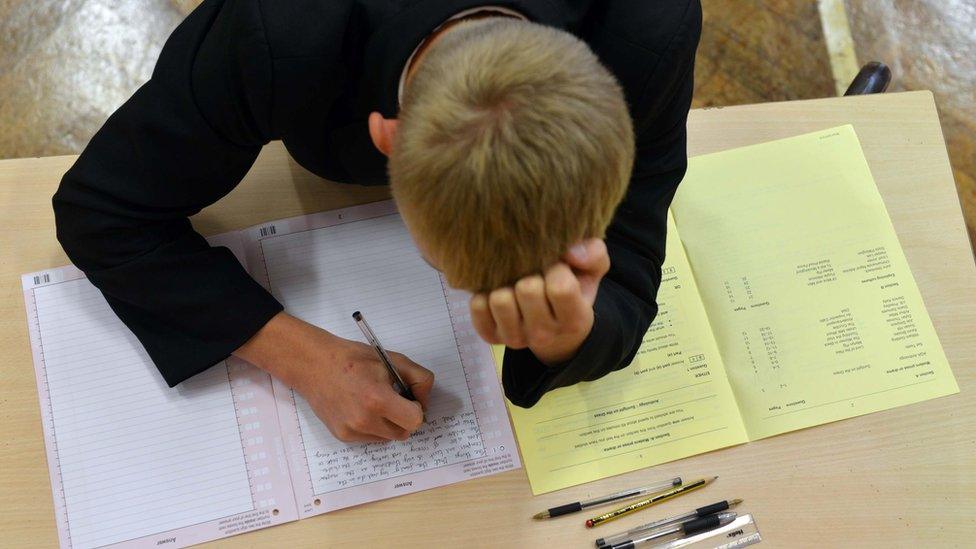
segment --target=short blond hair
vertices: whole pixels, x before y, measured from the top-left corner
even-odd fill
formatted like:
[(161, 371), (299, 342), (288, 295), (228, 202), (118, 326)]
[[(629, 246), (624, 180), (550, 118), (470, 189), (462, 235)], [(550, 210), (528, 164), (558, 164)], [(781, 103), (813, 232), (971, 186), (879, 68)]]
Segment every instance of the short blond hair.
[(409, 228), (452, 286), (480, 293), (511, 284), (523, 276), (540, 272), (559, 260), (572, 244), (586, 238), (603, 236), (626, 190), (635, 154), (632, 124), (620, 86), (585, 43), (568, 33), (529, 22), (500, 18), (462, 24), (448, 32), (427, 52), (404, 91), (399, 118), (400, 122), (389, 164), (392, 193)]

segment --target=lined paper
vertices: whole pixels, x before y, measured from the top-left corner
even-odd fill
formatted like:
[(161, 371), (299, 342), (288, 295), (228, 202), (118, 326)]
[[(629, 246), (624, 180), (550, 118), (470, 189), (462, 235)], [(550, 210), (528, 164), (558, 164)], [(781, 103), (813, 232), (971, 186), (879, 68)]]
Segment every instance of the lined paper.
[(338, 442), (298, 393), (275, 379), (274, 386), (280, 430), (289, 466), (299, 516), (304, 517), (514, 469), (521, 466), (489, 346), (478, 337), (467, 314), (469, 294), (447, 287), (439, 273), (421, 258), (391, 200), (275, 221), (244, 230), (242, 240), (251, 274), (284, 304), (286, 311), (346, 339), (365, 341), (351, 314), (361, 310), (387, 349), (404, 354), (436, 374), (424, 425), (406, 441), (369, 444)]
[(226, 366), (220, 364), (172, 389), (168, 388), (138, 341), (111, 311), (101, 294), (87, 279), (77, 278), (31, 289), (36, 313), (36, 329), (43, 356), (43, 373), (47, 388), (60, 484), (54, 491), (62, 490), (69, 544), (73, 547), (92, 547), (121, 542), (226, 517), (254, 509), (242, 443)]
[(459, 352), (439, 274), (422, 260), (399, 216), (395, 214), (261, 240), (262, 247), (273, 294), (284, 304), (289, 313), (347, 339), (364, 341), (350, 314), (360, 309), (388, 350), (399, 351), (435, 373), (436, 382), (427, 413), (428, 422), (406, 442), (349, 445), (334, 438), (299, 394), (295, 399), (314, 494), (320, 494), (447, 465), (485, 455), (485, 444), (481, 437)]
[[(442, 287), (439, 274), (424, 263), (410, 241), (391, 201), (283, 220), (209, 238), (212, 245), (228, 247), (266, 288), (268, 276), (260, 246), (262, 241), (283, 260), (273, 262), (275, 279), (283, 281), (276, 294), (292, 311), (345, 337), (362, 339), (351, 317), (353, 300), (388, 345), (435, 371), (438, 377), (424, 427), (405, 444), (345, 445), (335, 440), (301, 398), (259, 369), (233, 356), (173, 388), (168, 388), (142, 347), (80, 270), (70, 266), (22, 275), (22, 280), (56, 520), (61, 547), (182, 547), (267, 527), (340, 508), (508, 470), (520, 465), (487, 345), (479, 341), (465, 313), (467, 294)], [(345, 223), (369, 218), (372, 222)]]

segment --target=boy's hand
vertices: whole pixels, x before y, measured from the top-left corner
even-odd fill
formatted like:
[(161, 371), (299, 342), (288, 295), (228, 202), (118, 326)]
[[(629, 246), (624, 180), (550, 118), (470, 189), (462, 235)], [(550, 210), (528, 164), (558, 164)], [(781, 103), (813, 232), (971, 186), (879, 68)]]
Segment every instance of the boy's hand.
[(388, 353), (402, 378), (410, 387), (418, 402), (414, 402), (399, 396), (393, 388), (393, 381), (374, 349), (365, 344), (337, 337), (328, 332), (285, 313), (279, 313), (234, 354), (265, 370), (300, 393), (337, 439), (347, 442), (368, 441), (405, 440), (422, 425), (423, 415), (434, 380), (434, 374), (401, 354), (393, 352)]
[(492, 344), (503, 344), (514, 349), (529, 348), (538, 359), (546, 365), (553, 366), (572, 359), (592, 329), (594, 319), (593, 306), (600, 281), (609, 270), (610, 260), (605, 243), (600, 239), (590, 239), (573, 246), (560, 262), (546, 270), (545, 275), (533, 275), (521, 279), (512, 287), (496, 289), (488, 294), (478, 294), (472, 297), (470, 305), (473, 324), (483, 339)]
[(346, 442), (367, 441), (405, 440), (423, 424), (423, 414), (434, 379), (434, 374), (397, 352), (388, 353), (400, 375), (410, 387), (418, 401), (414, 402), (401, 397), (394, 389), (390, 375), (374, 349), (369, 345), (335, 337), (322, 352), (324, 358), (309, 367), (294, 388), (307, 400), (316, 414), (337, 438)]

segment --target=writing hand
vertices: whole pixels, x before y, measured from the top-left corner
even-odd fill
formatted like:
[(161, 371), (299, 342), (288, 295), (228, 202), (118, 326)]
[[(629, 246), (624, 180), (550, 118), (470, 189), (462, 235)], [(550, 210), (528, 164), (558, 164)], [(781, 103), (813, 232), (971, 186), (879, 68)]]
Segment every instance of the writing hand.
[(267, 371), (301, 394), (334, 436), (344, 442), (405, 440), (422, 425), (423, 415), (434, 380), (434, 374), (400, 353), (389, 352), (390, 357), (401, 376), (410, 387), (418, 402), (410, 401), (397, 394), (392, 385), (393, 381), (374, 349), (365, 344), (345, 339), (281, 312), (234, 354)]
[(544, 274), (527, 276), (517, 281), (513, 287), (506, 287), (473, 296), (470, 305), (473, 324), (481, 337), (491, 344), (503, 344), (514, 349), (528, 348), (544, 364), (552, 366), (568, 361), (574, 357), (590, 332), (594, 321), (593, 305), (601, 278), (609, 271), (610, 261), (605, 243), (600, 239), (589, 239), (573, 246), (560, 262), (547, 269)]

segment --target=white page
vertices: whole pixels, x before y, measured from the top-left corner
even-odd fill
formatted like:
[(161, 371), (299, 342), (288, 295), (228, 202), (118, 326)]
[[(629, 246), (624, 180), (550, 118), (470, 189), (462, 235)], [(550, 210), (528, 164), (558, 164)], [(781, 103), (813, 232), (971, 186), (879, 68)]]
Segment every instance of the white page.
[[(290, 417), (296, 442), (288, 447), (302, 454), (292, 459), (293, 481), (301, 513), (306, 515), (443, 484), (518, 466), (518, 462), (488, 346), (475, 337), (466, 313), (466, 295), (446, 288), (438, 272), (424, 262), (390, 202), (288, 220), (250, 230), (249, 259), (257, 278), (265, 282), (289, 313), (347, 339), (364, 340), (350, 314), (361, 310), (387, 349), (403, 353), (436, 374), (425, 425), (407, 441), (378, 444), (347, 444), (335, 439), (302, 398), (286, 388), (279, 404), (283, 432), (288, 439)], [(263, 263), (265, 272), (257, 273)]]
[(284, 461), (275, 466), (276, 417), (269, 377), (247, 365), (221, 363), (173, 388), (169, 388), (134, 335), (121, 323), (98, 290), (76, 268), (66, 267), (23, 277), (55, 503), (62, 547), (93, 547), (125, 542), (129, 545), (179, 547), (297, 518)]

